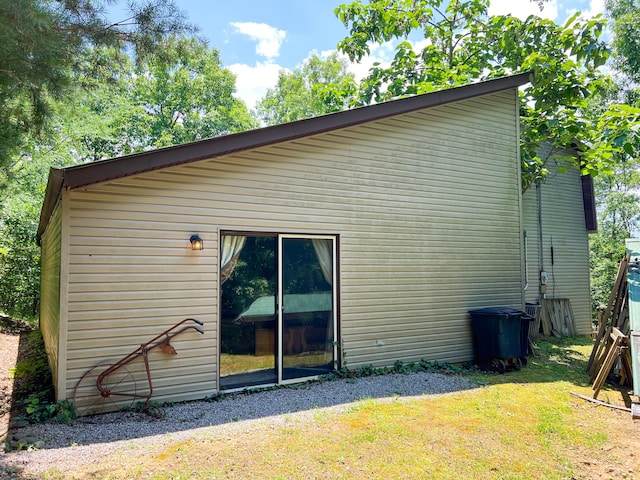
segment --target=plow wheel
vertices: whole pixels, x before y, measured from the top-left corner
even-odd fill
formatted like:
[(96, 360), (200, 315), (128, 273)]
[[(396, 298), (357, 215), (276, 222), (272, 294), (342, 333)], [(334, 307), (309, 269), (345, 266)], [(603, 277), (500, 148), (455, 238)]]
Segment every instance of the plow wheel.
[(104, 363), (95, 366), (86, 372), (79, 380), (74, 389), (73, 402), (79, 417), (109, 412), (125, 410), (131, 408), (137, 397), (135, 381), (132, 374), (125, 368), (119, 368), (105, 377), (102, 382), (102, 386), (106, 393), (102, 394), (97, 385), (99, 375), (112, 365), (108, 363)]

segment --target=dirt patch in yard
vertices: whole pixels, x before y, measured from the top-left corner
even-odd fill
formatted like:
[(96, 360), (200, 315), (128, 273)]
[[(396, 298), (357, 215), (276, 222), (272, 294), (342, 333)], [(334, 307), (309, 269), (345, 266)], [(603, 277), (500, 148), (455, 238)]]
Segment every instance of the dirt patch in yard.
[(20, 336), (15, 334), (0, 333), (0, 440), (4, 441), (4, 436), (7, 432), (12, 404), (13, 381), (14, 381), (11, 369), (15, 366), (18, 354)]
[(50, 374), (43, 352), (33, 350), (41, 350), (41, 343), (34, 342), (34, 338), (40, 340), (39, 333), (34, 331), (33, 326), (0, 314), (0, 442), (4, 442), (11, 424), (20, 416), (24, 414), (25, 408), (23, 402), (31, 393), (44, 392), (51, 393)]
[[(20, 352), (21, 335), (31, 331), (30, 327), (24, 323), (15, 321), (8, 317), (0, 314), (0, 441), (4, 442), (9, 425), (12, 412), (15, 406), (14, 392), (16, 391), (15, 385), (14, 370), (19, 358)], [(27, 353), (23, 351), (23, 355)]]

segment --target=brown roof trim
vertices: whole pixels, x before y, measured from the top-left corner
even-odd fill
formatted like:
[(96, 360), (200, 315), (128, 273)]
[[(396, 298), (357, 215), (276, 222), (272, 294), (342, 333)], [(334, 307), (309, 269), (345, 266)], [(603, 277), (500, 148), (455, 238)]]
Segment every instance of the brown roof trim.
[(51, 174), (55, 171), (56, 181), (50, 179), (41, 215), (38, 233), (38, 239), (43, 234), (62, 187), (72, 189), (154, 170), (224, 155), (340, 129), (397, 115), (518, 87), (530, 82), (530, 72), (520, 74), (400, 99), (293, 122), (184, 144), (60, 169), (52, 169)]
[[(585, 174), (582, 166), (580, 166), (581, 182), (581, 187), (584, 210), (585, 227), (588, 234), (594, 233), (598, 233), (597, 214), (595, 197), (595, 190), (593, 178), (590, 174)], [(573, 145), (573, 149), (578, 154), (586, 151), (589, 147), (584, 143), (576, 140)]]
[(39, 221), (39, 225), (37, 233), (37, 242), (40, 246), (42, 236), (57, 203), (62, 186), (64, 174), (64, 170), (51, 167), (48, 178), (48, 182)]

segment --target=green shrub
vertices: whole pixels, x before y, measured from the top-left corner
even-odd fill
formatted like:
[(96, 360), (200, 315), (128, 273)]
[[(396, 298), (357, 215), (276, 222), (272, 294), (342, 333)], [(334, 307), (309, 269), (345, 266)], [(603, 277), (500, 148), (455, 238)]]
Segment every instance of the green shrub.
[(0, 207), (0, 311), (13, 317), (29, 320), (34, 320), (38, 317), (39, 307), (40, 263), (40, 249), (36, 241), (36, 236), (39, 212), (39, 202), (32, 198), (15, 197)]
[(30, 395), (24, 402), (25, 409), (26, 413), (25, 418), (32, 423), (40, 423), (51, 420), (62, 423), (72, 424), (77, 415), (73, 403), (68, 400), (63, 400), (56, 403), (51, 403), (47, 400), (47, 396), (46, 392), (39, 392)]

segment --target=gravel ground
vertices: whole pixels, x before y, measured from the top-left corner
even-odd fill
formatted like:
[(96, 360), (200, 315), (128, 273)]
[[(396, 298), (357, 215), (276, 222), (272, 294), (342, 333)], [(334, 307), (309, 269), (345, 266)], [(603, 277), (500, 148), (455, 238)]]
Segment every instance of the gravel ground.
[(84, 464), (94, 463), (109, 453), (124, 447), (135, 447), (138, 443), (146, 449), (195, 436), (204, 430), (208, 434), (222, 437), (240, 431), (269, 427), (291, 421), (312, 421), (318, 409), (327, 408), (336, 411), (347, 409), (352, 402), (369, 398), (375, 398), (396, 401), (409, 397), (445, 394), (478, 387), (465, 377), (432, 373), (388, 374), (387, 375), (325, 382), (312, 382), (291, 387), (253, 393), (231, 394), (216, 402), (191, 402), (164, 407), (164, 418), (156, 418), (137, 413), (120, 413), (103, 415), (77, 420), (71, 425), (53, 423), (27, 426), (20, 430), (27, 436), (40, 439), (44, 444), (40, 450), (0, 453), (0, 464), (13, 465), (33, 474), (55, 466), (62, 471)]

